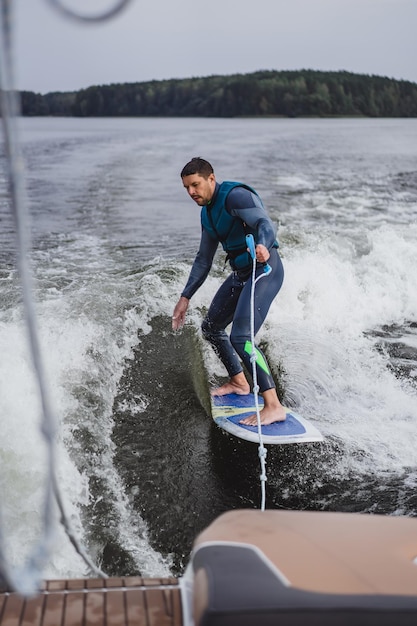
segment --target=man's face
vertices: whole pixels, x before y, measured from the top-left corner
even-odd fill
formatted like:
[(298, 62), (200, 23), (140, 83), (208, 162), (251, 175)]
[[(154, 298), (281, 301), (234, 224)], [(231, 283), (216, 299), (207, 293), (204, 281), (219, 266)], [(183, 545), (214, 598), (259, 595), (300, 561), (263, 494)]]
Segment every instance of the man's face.
[(214, 193), (216, 183), (214, 174), (210, 174), (207, 179), (199, 174), (194, 174), (183, 177), (183, 185), (192, 199), (200, 206), (208, 205)]

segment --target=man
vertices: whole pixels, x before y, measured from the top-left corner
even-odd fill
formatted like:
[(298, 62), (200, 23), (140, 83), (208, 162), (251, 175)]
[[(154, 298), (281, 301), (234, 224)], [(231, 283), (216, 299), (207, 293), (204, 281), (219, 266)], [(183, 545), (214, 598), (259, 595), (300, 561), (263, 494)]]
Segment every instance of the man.
[[(269, 275), (258, 281), (255, 288), (255, 304), (254, 333), (258, 331), (265, 319), (271, 304), (281, 287), (284, 274), (273, 225), (264, 208), (260, 198), (254, 190), (243, 183), (229, 182), (217, 183), (211, 163), (197, 156), (185, 165), (181, 173), (182, 183), (190, 196), (201, 208), (202, 232), (200, 246), (192, 267), (187, 283), (175, 308), (172, 319), (172, 327), (175, 331), (183, 326), (190, 299), (204, 282), (211, 268), (215, 253), (220, 242), (226, 252), (232, 271), (217, 292), (202, 324), (203, 335), (212, 345), (228, 371), (229, 381), (211, 392), (214, 396), (232, 393), (246, 395), (251, 391), (243, 370), (240, 359), (244, 362), (248, 370), (252, 372), (251, 356), (253, 352), (250, 330), (251, 309), (250, 300), (253, 262), (247, 248), (246, 234), (254, 234), (257, 265), (256, 276), (264, 271), (263, 264), (267, 262), (272, 269)], [(278, 398), (272, 376), (265, 358), (259, 348), (255, 348), (257, 381), (264, 400), (264, 407), (260, 413), (261, 423), (266, 424), (285, 420), (285, 410)], [(257, 418), (256, 413), (240, 421), (244, 424), (257, 425)], [(230, 338), (224, 330), (232, 322)]]

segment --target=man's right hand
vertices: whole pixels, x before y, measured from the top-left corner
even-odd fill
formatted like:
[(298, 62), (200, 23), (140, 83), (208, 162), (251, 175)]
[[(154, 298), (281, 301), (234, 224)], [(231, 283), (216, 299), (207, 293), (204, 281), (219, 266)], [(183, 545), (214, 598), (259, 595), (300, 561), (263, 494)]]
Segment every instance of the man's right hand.
[(172, 330), (176, 331), (182, 328), (185, 322), (185, 318), (187, 309), (188, 309), (189, 301), (185, 296), (181, 296), (178, 302), (175, 307), (172, 318)]

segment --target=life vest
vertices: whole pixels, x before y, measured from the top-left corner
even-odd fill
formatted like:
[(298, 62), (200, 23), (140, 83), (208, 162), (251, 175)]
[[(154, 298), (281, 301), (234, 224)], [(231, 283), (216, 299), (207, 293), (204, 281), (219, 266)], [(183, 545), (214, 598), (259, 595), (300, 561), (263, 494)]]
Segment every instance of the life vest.
[(251, 234), (255, 236), (256, 232), (241, 220), (234, 217), (226, 210), (226, 199), (231, 190), (236, 187), (243, 187), (258, 195), (252, 188), (245, 184), (238, 182), (225, 181), (220, 184), (213, 203), (202, 207), (201, 214), (201, 221), (202, 225), (210, 234), (214, 238), (220, 241), (233, 270), (239, 270), (247, 268), (252, 265), (252, 260), (250, 255), (247, 250), (246, 235)]

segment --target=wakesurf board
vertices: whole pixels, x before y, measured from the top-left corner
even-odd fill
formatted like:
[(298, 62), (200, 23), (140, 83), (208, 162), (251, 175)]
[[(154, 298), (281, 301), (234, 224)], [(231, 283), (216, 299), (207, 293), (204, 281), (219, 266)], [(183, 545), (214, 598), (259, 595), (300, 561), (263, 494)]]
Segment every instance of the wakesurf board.
[[(211, 406), (212, 416), (216, 425), (225, 431), (242, 439), (259, 444), (258, 427), (239, 424), (240, 420), (256, 412), (255, 395), (251, 393), (247, 395), (229, 394), (222, 396), (211, 396)], [(313, 442), (323, 441), (324, 437), (313, 424), (296, 413), (291, 409), (286, 409), (286, 417), (285, 421), (262, 426), (262, 439), (264, 444), (283, 444)], [(263, 408), (263, 400), (260, 395), (258, 399), (259, 409)]]

